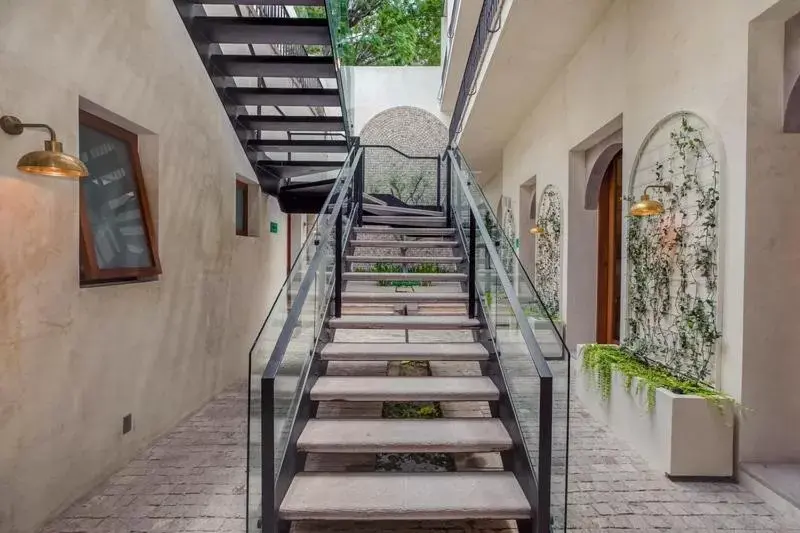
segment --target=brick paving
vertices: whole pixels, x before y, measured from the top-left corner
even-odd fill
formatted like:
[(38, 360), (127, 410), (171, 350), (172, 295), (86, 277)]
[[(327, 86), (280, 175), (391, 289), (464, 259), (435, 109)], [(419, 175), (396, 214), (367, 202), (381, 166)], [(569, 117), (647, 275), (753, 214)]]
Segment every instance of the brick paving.
[[(239, 533), (245, 531), (246, 385), (240, 384), (224, 392), (164, 437), (42, 530), (42, 533), (105, 533), (194, 532), (209, 531)], [(697, 531), (778, 532), (800, 531), (800, 524), (778, 514), (757, 497), (732, 483), (673, 482), (651, 468), (625, 445), (613, 437), (574, 400), (571, 404), (570, 464), (568, 530), (576, 532), (625, 531)], [(374, 533), (456, 533), (511, 533), (510, 523), (473, 521), (465, 522), (368, 523), (303, 524), (292, 529), (297, 533), (367, 532)], [(475, 369), (439, 363), (431, 366), (434, 374), (469, 373)], [(336, 372), (380, 373), (385, 366), (372, 363), (348, 370), (343, 367)], [(463, 458), (458, 464), (491, 468), (494, 461), (478, 461)], [(445, 405), (445, 415), (464, 416), (463, 407)], [(351, 458), (361, 468), (369, 468), (370, 457)], [(339, 411), (330, 406), (320, 410), (321, 416), (335, 416)], [(324, 463), (319, 459), (309, 458), (308, 468), (319, 468)], [(485, 406), (477, 403), (473, 416), (485, 416)], [(374, 415), (377, 406), (365, 404), (362, 408)], [(411, 340), (422, 340), (416, 332)], [(338, 468), (327, 463), (324, 468)]]

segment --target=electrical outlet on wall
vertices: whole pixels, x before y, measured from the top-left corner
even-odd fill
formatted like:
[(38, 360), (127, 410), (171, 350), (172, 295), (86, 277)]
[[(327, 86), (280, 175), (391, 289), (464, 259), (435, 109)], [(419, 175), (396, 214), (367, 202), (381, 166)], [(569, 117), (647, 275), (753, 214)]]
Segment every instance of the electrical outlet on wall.
[(122, 431), (123, 435), (129, 433), (132, 429), (132, 414), (128, 414), (123, 417), (123, 424)]

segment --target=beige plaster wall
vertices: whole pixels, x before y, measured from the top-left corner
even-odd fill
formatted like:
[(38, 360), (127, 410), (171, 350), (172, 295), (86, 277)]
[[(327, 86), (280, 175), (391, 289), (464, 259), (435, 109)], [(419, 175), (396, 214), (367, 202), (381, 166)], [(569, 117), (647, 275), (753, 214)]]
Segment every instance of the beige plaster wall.
[(795, 75), (785, 71), (783, 61), (785, 20), (800, 11), (800, 1), (790, 0), (781, 2), (751, 25), (748, 84), (746, 161), (748, 178), (745, 209), (739, 214), (747, 222), (739, 225), (738, 238), (746, 245), (743, 297), (744, 301), (742, 402), (749, 410), (739, 427), (741, 461), (800, 462), (800, 434), (797, 430), (797, 422), (800, 418), (800, 397), (796, 379), (800, 374), (800, 338), (798, 334), (798, 300), (800, 296), (800, 244), (796, 230), (800, 225), (800, 213), (797, 208), (800, 191), (797, 170), (800, 159), (800, 135), (783, 133), (783, 101), (781, 90), (790, 91), (792, 85), (783, 83), (784, 74)]
[[(594, 340), (594, 312), (574, 315), (576, 300), (571, 291), (596, 291), (594, 283), (587, 283), (596, 249), (596, 232), (572, 226), (592, 221), (583, 208), (589, 169), (585, 152), (621, 124), (623, 132), (623, 174), (626, 188), (633, 159), (646, 134), (659, 119), (676, 110), (694, 111), (707, 120), (723, 142), (725, 157), (721, 187), (723, 196), (720, 262), (722, 266), (721, 309), (723, 328), (719, 380), (723, 389), (738, 398), (742, 397), (744, 242), (741, 236), (746, 189), (747, 65), (748, 23), (773, 4), (775, 0), (616, 0), (572, 60), (556, 78), (503, 151), (503, 194), (516, 197), (521, 183), (536, 174), (538, 192), (551, 183), (568, 196), (564, 234), (568, 247), (562, 271), (570, 345)], [(573, 262), (591, 267), (573, 269)]]
[[(253, 174), (171, 1), (151, 0), (109, 2), (105, 0), (59, 0), (0, 1), (0, 114), (18, 114), (23, 120), (47, 122), (57, 130), (67, 152), (76, 153), (80, 97), (135, 125), (138, 133), (152, 133), (141, 140), (148, 193), (155, 213), (163, 275), (155, 282), (80, 289), (78, 275), (78, 182), (19, 174), (14, 163), (22, 153), (42, 147), (43, 133), (28, 132), (18, 138), (0, 134), (0, 460), (0, 533), (32, 532), (49, 516), (80, 496), (147, 444), (233, 381), (246, 377), (248, 347), (285, 272), (285, 234), (269, 234), (268, 219), (279, 221), (282, 233), (286, 225), (275, 204), (258, 197), (253, 204), (261, 237), (235, 237), (235, 175), (251, 179)], [(122, 436), (122, 416), (133, 414), (134, 431)]]

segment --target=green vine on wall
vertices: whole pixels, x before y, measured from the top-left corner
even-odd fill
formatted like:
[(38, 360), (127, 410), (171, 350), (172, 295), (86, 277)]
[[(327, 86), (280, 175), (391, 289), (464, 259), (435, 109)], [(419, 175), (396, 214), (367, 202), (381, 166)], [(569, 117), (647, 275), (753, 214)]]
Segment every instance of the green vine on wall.
[[(657, 362), (676, 374), (697, 382), (705, 382), (710, 379), (720, 335), (717, 313), (718, 303), (718, 236), (720, 164), (704, 138), (705, 125), (694, 115), (682, 113), (667, 121), (665, 126), (672, 126), (665, 155), (652, 161), (640, 161), (632, 181), (644, 180), (636, 189), (640, 192), (645, 185), (671, 183), (673, 189), (668, 193), (660, 189), (650, 189), (652, 197), (662, 202), (665, 211), (661, 216), (627, 217), (628, 295), (627, 330), (623, 348), (636, 357)], [(642, 150), (641, 154), (655, 153), (651, 146), (655, 134)]]
[(537, 224), (544, 231), (537, 236), (535, 266), (535, 283), (539, 291), (543, 303), (550, 316), (554, 317), (560, 314), (561, 258), (561, 238), (562, 216), (560, 196), (555, 186), (547, 185), (542, 193), (538, 211)]

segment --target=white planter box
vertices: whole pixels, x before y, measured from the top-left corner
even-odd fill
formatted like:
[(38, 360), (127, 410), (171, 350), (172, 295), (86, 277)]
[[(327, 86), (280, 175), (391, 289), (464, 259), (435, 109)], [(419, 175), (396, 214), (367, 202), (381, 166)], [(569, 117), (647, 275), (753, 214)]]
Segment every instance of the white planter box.
[(646, 386), (637, 394), (637, 379), (633, 380), (630, 392), (625, 390), (625, 377), (617, 371), (613, 374), (610, 396), (607, 401), (603, 399), (597, 385), (596, 376), (585, 373), (582, 364), (584, 345), (578, 345), (578, 360), (576, 375), (576, 391), (581, 402), (594, 418), (608, 426), (614, 434), (625, 441), (654, 468), (663, 471), (670, 477), (703, 477), (724, 478), (733, 476), (734, 426), (733, 402), (725, 402), (721, 407), (700, 396), (675, 394), (665, 389), (656, 389), (655, 407), (648, 413)]

